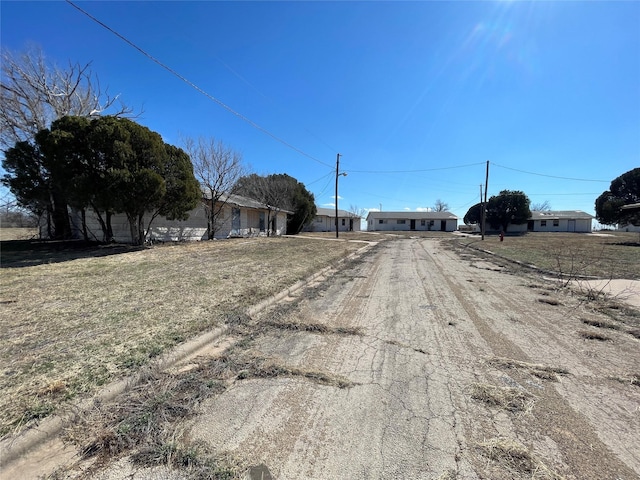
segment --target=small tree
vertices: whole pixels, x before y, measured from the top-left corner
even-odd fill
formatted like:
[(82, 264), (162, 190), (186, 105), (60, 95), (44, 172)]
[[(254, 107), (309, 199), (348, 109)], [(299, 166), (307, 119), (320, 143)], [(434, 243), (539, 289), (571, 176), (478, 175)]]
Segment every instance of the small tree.
[(207, 230), (209, 240), (214, 239), (216, 231), (224, 221), (222, 215), (229, 196), (235, 192), (238, 180), (244, 175), (246, 170), (242, 162), (242, 155), (220, 141), (213, 138), (199, 138), (197, 141), (191, 138), (185, 138), (185, 148), (191, 159), (196, 177), (204, 189), (206, 198), (204, 205), (207, 216)]
[(482, 220), (482, 203), (478, 203), (469, 208), (469, 209), (463, 218), (463, 222), (467, 225), (476, 224), (480, 224)]
[[(164, 143), (160, 135), (128, 119), (103, 117), (90, 121), (82, 117), (64, 117), (54, 122), (52, 130), (42, 130), (36, 136), (34, 145), (19, 141), (14, 148), (8, 150), (4, 164), (9, 172), (3, 179), (23, 205), (32, 205), (34, 209), (43, 207), (69, 221), (67, 210), (68, 204), (81, 211), (90, 206), (100, 215), (101, 210), (107, 213), (107, 222), (100, 220), (105, 236), (109, 234), (109, 214), (114, 213), (125, 213), (129, 221), (132, 243), (143, 244), (145, 237), (144, 215), (152, 214), (147, 229), (155, 217), (161, 213), (171, 219), (184, 219), (200, 198), (200, 190), (187, 154), (182, 150)], [(55, 224), (63, 224), (62, 219)]]
[[(16, 195), (16, 202), (39, 217), (46, 215), (48, 238), (67, 238), (70, 234), (70, 224), (67, 212), (67, 200), (52, 183), (49, 170), (35, 145), (37, 133), (50, 128), (54, 121), (65, 116), (77, 116), (94, 117), (108, 111), (115, 116), (132, 116), (133, 110), (121, 102), (118, 96), (113, 97), (101, 89), (99, 81), (90, 69), (90, 64), (70, 63), (65, 67), (61, 67), (47, 60), (39, 47), (32, 47), (20, 54), (3, 48), (1, 55), (0, 96), (0, 149), (14, 149), (13, 156), (4, 167), (8, 174), (3, 179), (3, 183), (9, 187), (12, 193), (18, 187), (22, 192), (19, 199)], [(30, 195), (25, 193), (29, 189), (24, 185), (17, 187), (27, 176), (33, 187)], [(31, 146), (31, 152), (27, 151), (27, 144)]]
[(315, 205), (313, 197), (300, 182), (286, 174), (274, 174), (266, 176), (252, 174), (239, 179), (237, 187), (237, 193), (254, 199), (264, 204), (267, 209), (267, 235), (271, 235), (272, 227), (272, 217), (282, 210), (294, 211), (294, 216), (311, 221), (315, 215)]
[(496, 196), (492, 196), (487, 203), (486, 216), (487, 222), (494, 228), (500, 228), (506, 232), (508, 225), (513, 224), (517, 225), (526, 223), (531, 216), (531, 212), (529, 207), (530, 201), (526, 195), (520, 191), (503, 190)]
[(620, 223), (640, 224), (640, 214), (629, 211), (622, 210), (621, 207), (629, 204), (640, 203), (640, 168), (635, 168), (619, 176), (612, 181), (609, 190), (602, 193), (596, 200), (595, 205), (596, 217), (599, 222), (606, 225), (614, 225)]

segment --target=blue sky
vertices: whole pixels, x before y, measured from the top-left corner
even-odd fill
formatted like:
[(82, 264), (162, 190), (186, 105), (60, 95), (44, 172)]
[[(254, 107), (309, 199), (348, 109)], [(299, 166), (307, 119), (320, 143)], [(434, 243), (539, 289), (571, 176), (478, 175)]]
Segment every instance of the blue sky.
[(305, 184), (320, 206), (334, 206), (336, 153), (341, 153), (340, 164), (339, 207), (393, 211), (426, 209), (441, 199), (461, 218), (479, 198), (486, 162), (490, 160), (489, 197), (504, 189), (523, 190), (534, 203), (548, 201), (555, 210), (579, 209), (594, 214), (594, 200), (618, 176), (640, 165), (640, 2), (202, 2), (76, 2), (83, 9), (271, 135), (267, 135), (167, 71), (65, 2), (13, 2), (1, 1), (1, 47), (20, 52), (31, 42), (40, 45), (50, 60), (90, 63), (101, 84), (133, 106), (145, 110), (138, 122), (160, 133), (166, 141), (180, 146), (181, 136), (214, 136), (242, 153), (245, 161), (257, 174), (287, 173)]

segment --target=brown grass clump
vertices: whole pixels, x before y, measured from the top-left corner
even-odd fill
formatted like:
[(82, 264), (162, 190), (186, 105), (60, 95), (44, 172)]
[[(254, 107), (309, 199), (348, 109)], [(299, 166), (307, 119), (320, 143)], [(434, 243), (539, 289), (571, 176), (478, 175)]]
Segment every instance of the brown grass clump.
[(609, 322), (602, 320), (594, 320), (583, 318), (582, 317), (582, 322), (587, 325), (592, 326), (599, 328), (604, 328), (608, 329), (619, 330), (620, 326), (611, 322)]
[(557, 300), (549, 298), (540, 298), (539, 297), (538, 302), (548, 304), (553, 306), (557, 306), (561, 303)]
[(207, 365), (219, 378), (229, 380), (233, 377), (239, 380), (254, 378), (300, 377), (321, 385), (333, 386), (339, 388), (350, 388), (356, 384), (343, 377), (322, 371), (287, 366), (277, 359), (273, 358), (266, 358), (256, 354), (240, 355), (236, 356), (232, 354), (219, 357), (211, 360)]
[(520, 389), (508, 387), (500, 387), (488, 384), (476, 383), (472, 385), (471, 398), (481, 401), (489, 405), (505, 409), (511, 412), (517, 412), (530, 411), (533, 403), (532, 395), (527, 392)]
[(303, 331), (312, 333), (325, 334), (352, 335), (356, 335), (360, 336), (363, 335), (361, 327), (331, 327), (323, 324), (315, 323), (308, 323), (292, 321), (273, 321), (268, 321), (262, 322), (263, 325), (279, 329), (293, 331)]
[(577, 333), (583, 338), (589, 340), (607, 341), (611, 341), (611, 338), (608, 336), (597, 332), (585, 330), (581, 330)]
[(518, 361), (516, 360), (498, 357), (495, 357), (488, 360), (488, 363), (497, 367), (505, 369), (514, 369), (523, 370), (539, 378), (548, 380), (557, 381), (557, 375), (564, 375), (569, 374), (569, 371), (560, 367), (552, 367), (540, 364), (536, 364)]
[(494, 462), (514, 475), (525, 475), (529, 478), (534, 479), (563, 480), (563, 477), (553, 471), (531, 453), (528, 448), (516, 441), (502, 437), (498, 437), (478, 444), (478, 447), (482, 455), (486, 457), (489, 461)]
[(640, 373), (636, 373), (638, 374), (632, 374), (627, 377), (614, 376), (608, 377), (612, 380), (618, 381), (618, 382), (631, 385), (640, 387)]
[(627, 333), (638, 339), (640, 339), (640, 328), (638, 329), (632, 329), (627, 331)]

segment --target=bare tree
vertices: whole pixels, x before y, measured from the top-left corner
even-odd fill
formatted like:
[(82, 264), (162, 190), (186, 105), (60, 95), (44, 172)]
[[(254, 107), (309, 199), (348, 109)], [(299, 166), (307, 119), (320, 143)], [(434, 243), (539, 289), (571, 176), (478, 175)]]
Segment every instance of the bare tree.
[(0, 108), (0, 147), (8, 148), (20, 141), (32, 142), (36, 133), (50, 126), (53, 121), (66, 115), (81, 116), (96, 116), (108, 111), (115, 116), (135, 116), (132, 109), (120, 101), (118, 94), (112, 98), (107, 91), (102, 91), (98, 79), (90, 69), (90, 64), (69, 63), (66, 68), (62, 68), (48, 61), (39, 47), (32, 47), (19, 55), (3, 48), (1, 55)]
[(294, 196), (296, 191), (297, 181), (286, 174), (274, 174), (266, 176), (260, 176), (256, 174), (251, 174), (241, 178), (237, 184), (238, 193), (263, 203), (267, 209), (267, 235), (276, 234), (273, 221), (281, 210), (292, 210), (294, 207)]
[(349, 211), (348, 212), (350, 217), (353, 218), (364, 218), (366, 211), (364, 208), (360, 208), (356, 205), (350, 205)]
[(549, 211), (551, 210), (551, 206), (548, 200), (543, 201), (545, 202), (539, 203), (535, 203), (531, 205), (530, 210), (533, 211), (541, 212), (545, 211)]
[(437, 199), (433, 208), (434, 213), (435, 212), (444, 212), (449, 211), (449, 205), (439, 199)]
[(246, 169), (242, 162), (242, 155), (216, 138), (205, 138), (201, 137), (197, 140), (187, 137), (184, 141), (185, 149), (191, 158), (194, 168), (194, 173), (204, 190), (206, 200), (204, 204), (208, 220), (208, 238), (213, 239), (217, 230), (224, 221), (223, 214), (229, 195), (235, 193), (238, 180), (246, 173)]

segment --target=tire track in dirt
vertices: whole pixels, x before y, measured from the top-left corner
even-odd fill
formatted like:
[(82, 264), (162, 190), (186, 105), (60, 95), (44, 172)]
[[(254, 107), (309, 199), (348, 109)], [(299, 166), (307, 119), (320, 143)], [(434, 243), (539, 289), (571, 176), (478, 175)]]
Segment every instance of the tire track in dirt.
[[(537, 399), (533, 415), (527, 418), (514, 418), (514, 433), (526, 443), (540, 444), (545, 442), (532, 440), (548, 438), (553, 441), (561, 453), (568, 478), (587, 479), (612, 478), (637, 478), (637, 470), (624, 463), (619, 456), (634, 466), (636, 459), (634, 454), (628, 455), (628, 450), (611, 443), (604, 444), (594, 425), (565, 398), (566, 384), (573, 381), (572, 376), (558, 384), (542, 383), (542, 387), (534, 389)], [(488, 322), (485, 318), (492, 318), (486, 313), (510, 314), (529, 319), (533, 312), (525, 306), (527, 302), (516, 302), (513, 298), (531, 298), (525, 286), (518, 288), (518, 279), (507, 277), (502, 273), (480, 270), (472, 272), (457, 260), (441, 250), (437, 249), (437, 255), (431, 255), (439, 269), (450, 273), (443, 276), (451, 290), (474, 323), (479, 333), (491, 349), (488, 355), (513, 359), (526, 362), (533, 361), (522, 347), (523, 335), (511, 330), (507, 334), (496, 329), (505, 322)], [(469, 283), (459, 280), (466, 275), (485, 279), (483, 285), (484, 295), (493, 299), (488, 308), (481, 302), (472, 303), (469, 298), (475, 292), (470, 292)], [(543, 327), (549, 327), (548, 322), (540, 321), (526, 323), (535, 334), (538, 345), (558, 343), (550, 337)], [(527, 373), (509, 371), (509, 375), (521, 386), (536, 382)], [(576, 361), (568, 362), (569, 370), (576, 370)], [(553, 308), (542, 305), (537, 307), (538, 311)], [(558, 362), (558, 355), (548, 357)], [(541, 360), (539, 351), (534, 363)], [(422, 244), (426, 251), (432, 246)], [(568, 364), (563, 360), (562, 366)]]

